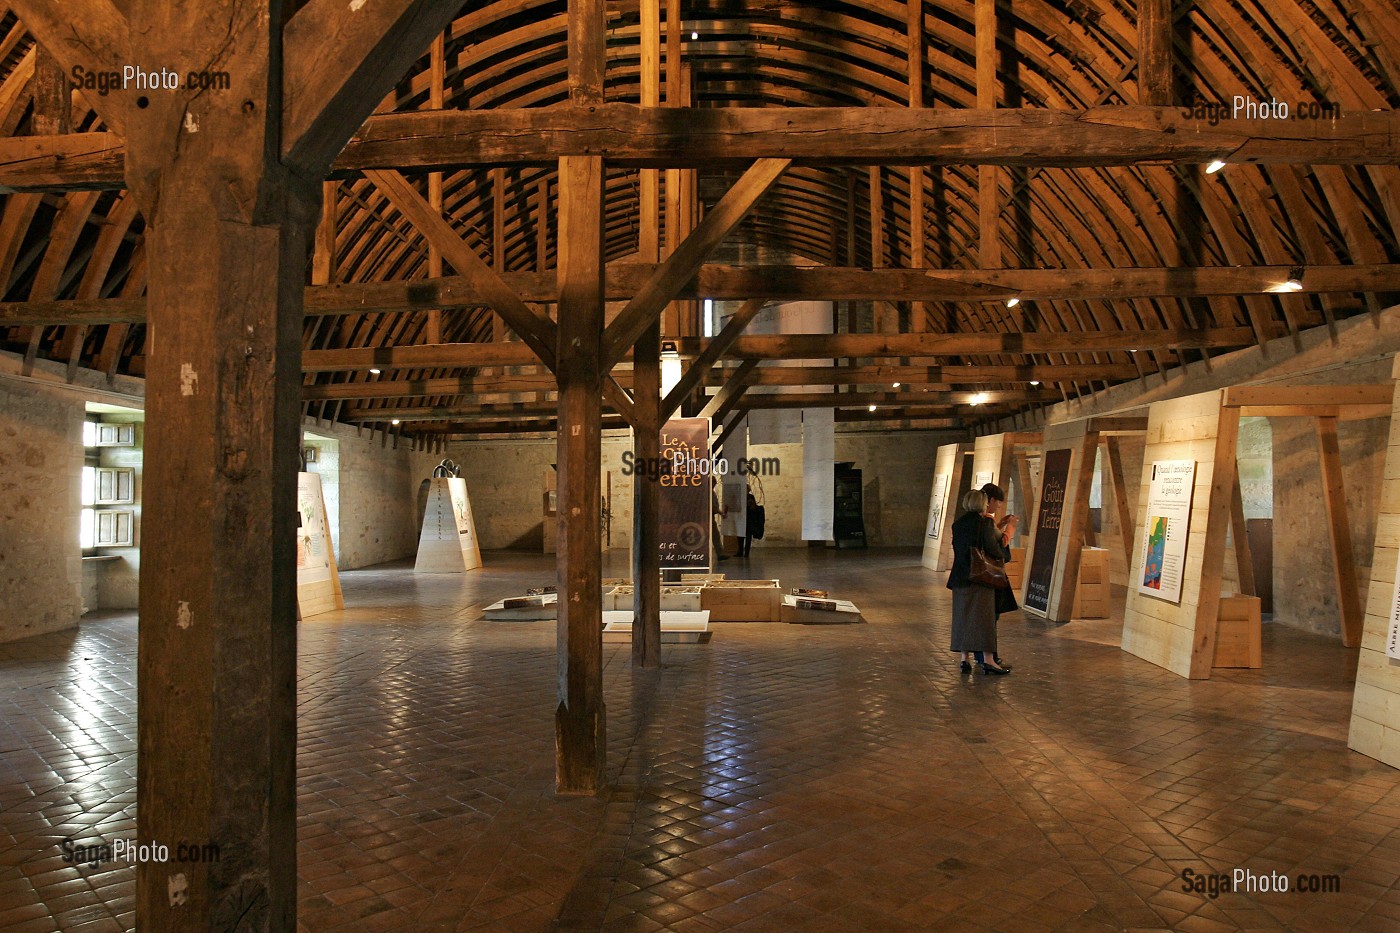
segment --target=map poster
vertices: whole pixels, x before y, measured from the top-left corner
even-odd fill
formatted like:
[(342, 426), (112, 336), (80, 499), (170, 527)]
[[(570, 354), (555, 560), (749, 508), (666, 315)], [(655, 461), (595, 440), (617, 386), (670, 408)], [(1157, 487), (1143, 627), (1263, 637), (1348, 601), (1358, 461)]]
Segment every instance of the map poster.
[(712, 479), (709, 418), (680, 418), (667, 421), (663, 427), (660, 447), (662, 459), (670, 462), (670, 472), (659, 475), (660, 491), (659, 519), (660, 565), (662, 570), (707, 569), (710, 564), (713, 506), (717, 496)]
[(1073, 450), (1067, 448), (1048, 450), (1043, 459), (1041, 492), (1035, 528), (1033, 551), (1026, 576), (1025, 607), (1042, 614), (1048, 613), (1051, 584), (1063, 516), (1064, 502)]
[(1138, 580), (1139, 592), (1177, 604), (1180, 600), (1194, 486), (1195, 460), (1155, 461), (1151, 468), (1151, 477), (1144, 530), (1143, 557)]
[(947, 495), (950, 478), (950, 474), (937, 474), (934, 478), (927, 528), (927, 537), (936, 540), (940, 538), (947, 507)]

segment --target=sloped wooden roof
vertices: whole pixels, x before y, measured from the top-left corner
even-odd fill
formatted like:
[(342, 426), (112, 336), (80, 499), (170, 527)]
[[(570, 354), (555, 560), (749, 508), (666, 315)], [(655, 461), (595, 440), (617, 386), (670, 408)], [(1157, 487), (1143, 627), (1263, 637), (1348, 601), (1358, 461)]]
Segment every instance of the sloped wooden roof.
[[(1239, 165), (1208, 176), (1198, 166), (1038, 167), (997, 169), (1000, 251), (1004, 267), (1031, 269), (1372, 265), (1400, 263), (1400, 165)], [(846, 107), (963, 109), (978, 104), (974, 2), (924, 2), (912, 22), (907, 3), (700, 0), (681, 4), (688, 101), (695, 107)], [(1228, 102), (1236, 95), (1358, 112), (1395, 109), (1400, 98), (1400, 20), (1392, 0), (1215, 0), (1191, 5), (1176, 25), (1177, 102)], [(728, 254), (837, 267), (909, 266), (911, 249), (910, 168), (794, 165), (730, 237)], [(1076, 299), (905, 303), (905, 327), (939, 333), (1040, 333), (1173, 328), (1249, 328), (1246, 344), (1375, 309), (1393, 295), (1333, 290), (1324, 294)], [(7, 194), (0, 217), (0, 279), (6, 302), (141, 297), (144, 287), (143, 220), (121, 190)], [(1138, 102), (1135, 5), (1103, 0), (1013, 0), (998, 3), (998, 106), (1076, 111)], [(518, 0), (467, 5), (442, 41), (440, 79), (427, 53), (378, 112), (429, 110), (438, 80), (445, 109), (548, 108), (568, 101), (564, 0)], [(540, 166), (472, 167), (443, 174), (442, 209), (464, 240), (500, 272), (535, 272), (553, 268), (556, 171)], [(364, 283), (417, 280), (429, 274), (429, 244), (369, 179), (353, 174), (327, 184), (328, 211), (307, 282)], [(479, 379), (464, 392), (438, 381), (409, 398), (331, 398), (326, 386), (368, 382), (421, 382), (474, 375), (456, 368), (386, 370), (376, 375), (359, 366), (307, 374), (310, 415), (388, 425), (397, 408), (442, 411), (490, 402), (498, 430), (522, 427), (508, 412), (549, 406), (547, 396), (484, 393)], [(951, 164), (922, 170), (925, 266), (974, 271), (979, 267), (978, 167)], [(942, 365), (1061, 367), (1066, 377), (1041, 379), (1058, 399), (1199, 358), (1212, 350), (1152, 348), (1090, 352), (960, 354), (936, 361)], [(145, 342), (141, 323), (0, 327), (3, 349), (105, 371), (142, 374)], [(419, 311), (309, 315), (304, 329), (308, 351), (425, 343), (431, 317)], [(23, 25), (8, 11), (0, 21), (0, 135), (29, 135), (36, 50)], [(610, 3), (606, 99), (640, 102), (640, 9), (636, 2)], [(634, 256), (639, 228), (638, 170), (613, 167), (608, 173), (607, 250), (611, 262)], [(485, 342), (502, 335), (489, 308), (441, 311), (439, 342)], [(700, 201), (711, 204), (739, 172), (721, 167), (699, 170)], [(1036, 402), (1028, 400), (948, 412), (967, 425)], [(74, 131), (99, 128), (82, 97), (74, 96)], [(1025, 382), (988, 378), (963, 384), (992, 391), (1025, 388)], [(429, 423), (405, 420), (394, 432), (425, 432)], [(845, 319), (870, 327), (865, 304)], [(1085, 377), (1085, 365), (1102, 366), (1102, 378)]]

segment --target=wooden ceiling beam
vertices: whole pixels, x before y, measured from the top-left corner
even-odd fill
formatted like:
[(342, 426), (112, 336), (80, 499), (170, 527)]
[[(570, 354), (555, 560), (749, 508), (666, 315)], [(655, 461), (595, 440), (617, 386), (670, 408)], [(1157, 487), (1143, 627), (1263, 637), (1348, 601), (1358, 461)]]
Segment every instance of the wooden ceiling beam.
[(348, 16), (344, 0), (307, 0), (283, 26), (282, 63), (285, 100), (282, 116), (281, 146), (283, 162), (320, 170), (336, 155), (346, 140), (420, 57), (426, 54), (433, 37), (441, 33), (461, 7), (459, 0), (377, 0), (373, 3), (350, 4)]
[[(1326, 120), (1213, 119), (1173, 107), (1098, 106), (1084, 110), (1053, 110), (1042, 108), (942, 109), (874, 107), (712, 108), (640, 108), (623, 102), (583, 107), (567, 104), (543, 108), (425, 111), (372, 115), (333, 163), (332, 172), (342, 175), (384, 168), (418, 171), (509, 165), (548, 166), (563, 154), (597, 154), (616, 166), (710, 168), (748, 164), (760, 158), (782, 158), (809, 165), (993, 165), (1083, 167), (1168, 163), (1206, 164), (1216, 159), (1237, 163), (1319, 165), (1379, 165), (1400, 162), (1400, 112), (1389, 110), (1349, 112)], [(123, 153), (108, 134), (74, 134), (68, 137), (19, 137), (0, 140), (0, 191), (123, 187)]]
[[(127, 18), (112, 0), (84, 0), (80, 2), (60, 4), (52, 0), (11, 0), (9, 6), (50, 55), (62, 65), (64, 71), (71, 74), (75, 68), (81, 68), (83, 73), (120, 73), (122, 66), (131, 64), (130, 30)], [(110, 130), (123, 134), (128, 100), (124, 93), (105, 95), (82, 91), (83, 97)]]
[[(724, 357), (728, 359), (807, 359), (956, 356), (996, 354), (1032, 354), (1118, 351), (1159, 348), (1237, 348), (1253, 344), (1253, 333), (1248, 327), (1051, 333), (912, 333), (892, 335), (856, 334), (798, 334), (739, 337)], [(451, 344), (308, 350), (302, 354), (304, 372), (408, 368), (457, 368), (530, 365), (537, 360), (525, 344), (461, 343)], [(678, 338), (678, 349), (683, 355), (698, 356), (708, 343), (708, 338)]]
[[(1302, 271), (1300, 294), (1400, 292), (1400, 263), (1352, 265), (1062, 269), (949, 270), (705, 265), (680, 287), (679, 298), (799, 300), (997, 301), (1019, 296), (1021, 301), (1054, 300), (1077, 301), (1207, 297), (1271, 293), (1296, 272)], [(472, 276), (450, 276), (436, 279), (308, 286), (303, 299), (306, 316), (380, 313), (488, 306), (491, 298)], [(0, 326), (123, 323), (141, 323), (145, 320), (144, 301), (140, 297), (51, 301), (0, 302)], [(553, 272), (511, 272), (497, 276), (522, 302), (553, 303), (558, 297)], [(658, 265), (616, 262), (608, 267), (607, 299), (622, 300), (634, 296)]]
[(654, 323), (665, 307), (695, 275), (713, 250), (743, 219), (762, 196), (774, 185), (790, 163), (784, 159), (763, 159), (755, 162), (641, 286), (637, 293), (607, 327), (603, 337), (602, 367), (605, 372), (621, 360), (650, 324)]

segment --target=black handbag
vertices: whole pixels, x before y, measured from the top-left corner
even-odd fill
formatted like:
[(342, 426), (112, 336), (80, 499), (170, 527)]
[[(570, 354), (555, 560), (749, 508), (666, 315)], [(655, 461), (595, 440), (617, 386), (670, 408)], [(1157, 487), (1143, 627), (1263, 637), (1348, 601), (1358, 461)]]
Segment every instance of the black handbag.
[(980, 548), (972, 546), (971, 551), (969, 578), (972, 582), (997, 589), (1010, 589), (1010, 584), (1006, 574), (1003, 562), (990, 557)]

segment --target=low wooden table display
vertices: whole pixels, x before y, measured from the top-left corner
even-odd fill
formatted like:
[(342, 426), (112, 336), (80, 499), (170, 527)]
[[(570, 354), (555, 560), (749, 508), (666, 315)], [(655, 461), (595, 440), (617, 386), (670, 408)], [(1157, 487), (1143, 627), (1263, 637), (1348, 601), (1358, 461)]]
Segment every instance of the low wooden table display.
[(711, 622), (780, 622), (781, 596), (779, 580), (727, 580), (707, 583), (701, 590), (700, 608), (709, 610)]

